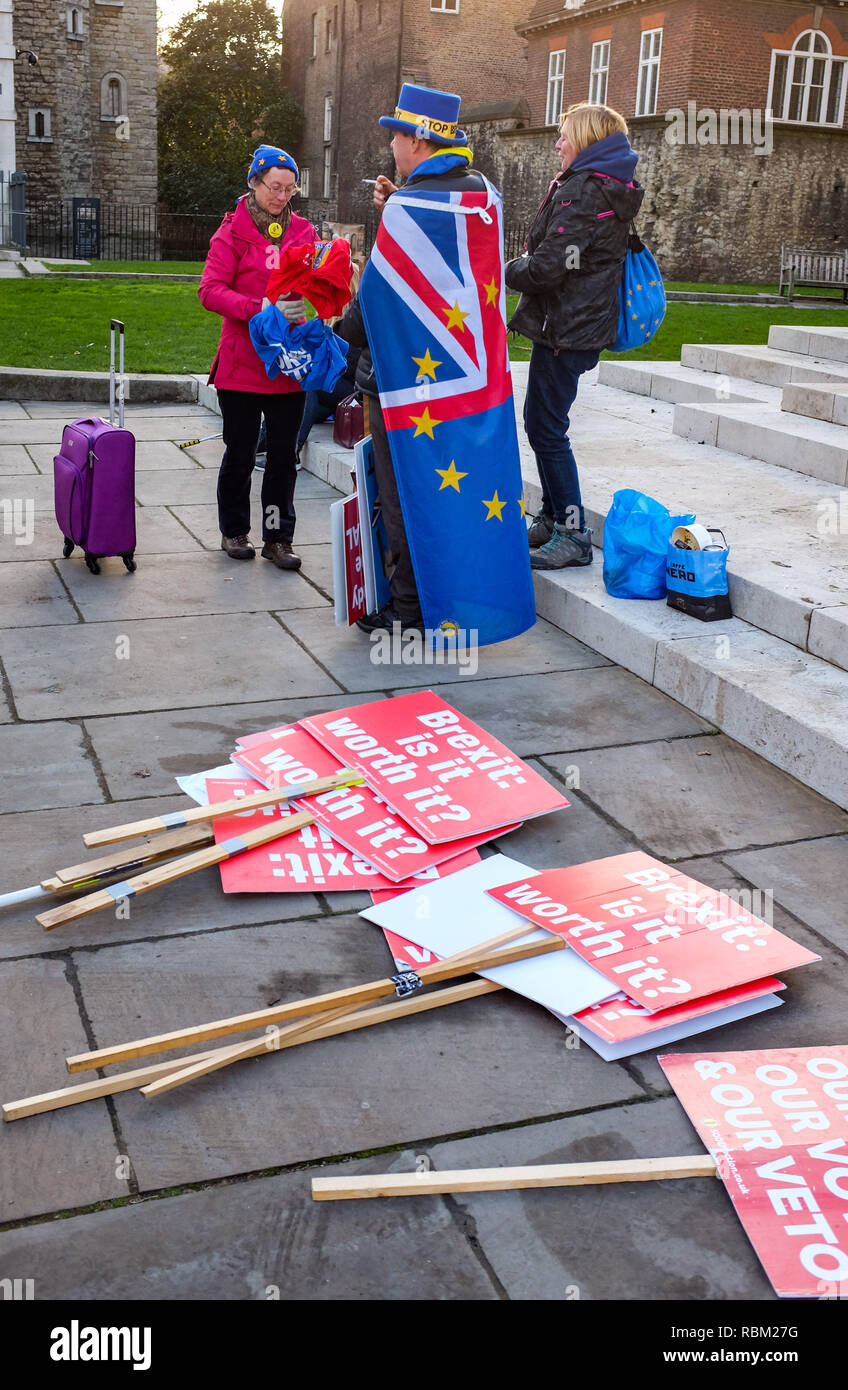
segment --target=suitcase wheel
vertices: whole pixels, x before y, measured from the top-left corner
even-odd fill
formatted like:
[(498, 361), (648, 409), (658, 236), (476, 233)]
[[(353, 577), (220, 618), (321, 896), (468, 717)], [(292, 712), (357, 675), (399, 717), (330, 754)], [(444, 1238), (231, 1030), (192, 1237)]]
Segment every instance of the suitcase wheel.
[(124, 564), (128, 572), (132, 573), (136, 571), (137, 567), (133, 557), (133, 552), (128, 552), (121, 555)]
[(66, 558), (70, 557), (74, 549), (74, 542), (65, 536), (63, 547), (63, 556)]
[(85, 558), (85, 562), (87, 567), (92, 574), (100, 574), (100, 568), (97, 557), (90, 553), (86, 553)]

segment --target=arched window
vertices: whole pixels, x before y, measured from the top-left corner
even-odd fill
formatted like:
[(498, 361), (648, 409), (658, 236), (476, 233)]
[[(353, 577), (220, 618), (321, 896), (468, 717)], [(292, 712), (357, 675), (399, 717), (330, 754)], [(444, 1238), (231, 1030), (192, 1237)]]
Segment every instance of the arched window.
[(831, 44), (825, 32), (810, 29), (799, 35), (791, 50), (773, 52), (768, 105), (775, 120), (801, 124), (842, 126), (844, 114), (848, 59), (833, 56)]
[(83, 29), (82, 14), (79, 8), (73, 7), (67, 10), (67, 33), (73, 37), (82, 37)]
[(101, 119), (114, 121), (127, 113), (127, 89), (125, 77), (118, 73), (106, 73), (101, 80)]
[(36, 111), (34, 115), (34, 134), (36, 138), (43, 139), (46, 133), (45, 124), (45, 116), (43, 111)]

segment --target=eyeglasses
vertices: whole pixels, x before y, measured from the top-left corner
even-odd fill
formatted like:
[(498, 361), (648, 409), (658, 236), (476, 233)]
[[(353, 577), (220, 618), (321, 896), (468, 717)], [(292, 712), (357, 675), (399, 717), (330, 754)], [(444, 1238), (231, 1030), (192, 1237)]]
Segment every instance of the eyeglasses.
[(263, 179), (261, 181), (269, 190), (273, 195), (281, 197), (289, 197), (299, 190), (298, 185), (294, 183), (290, 185), (271, 184), (267, 180)]

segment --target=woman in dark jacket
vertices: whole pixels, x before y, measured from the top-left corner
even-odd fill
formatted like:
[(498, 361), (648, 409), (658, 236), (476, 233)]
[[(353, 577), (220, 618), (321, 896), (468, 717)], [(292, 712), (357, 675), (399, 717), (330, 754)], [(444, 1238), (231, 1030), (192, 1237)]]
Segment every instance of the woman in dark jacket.
[(644, 191), (632, 178), (638, 158), (628, 142), (626, 120), (611, 108), (584, 103), (570, 108), (564, 117), (557, 146), (563, 170), (553, 181), (529, 232), (525, 254), (506, 265), (506, 284), (522, 294), (509, 328), (527, 336), (533, 343), (524, 413), (526, 433), (535, 454), (542, 487), (542, 510), (532, 521), (528, 534), (533, 569), (550, 569), (592, 563), (591, 533), (585, 526), (576, 461), (568, 438), (569, 412), (577, 394), (580, 376), (598, 363), (600, 351), (612, 345), (617, 337), (620, 287), (631, 222), (643, 201)]

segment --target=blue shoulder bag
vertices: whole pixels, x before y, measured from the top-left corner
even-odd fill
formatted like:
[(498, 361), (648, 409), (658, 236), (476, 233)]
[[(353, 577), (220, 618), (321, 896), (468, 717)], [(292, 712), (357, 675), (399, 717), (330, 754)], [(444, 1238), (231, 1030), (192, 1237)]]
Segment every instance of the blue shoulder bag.
[(627, 352), (650, 341), (659, 329), (666, 312), (666, 296), (661, 274), (654, 257), (631, 226), (627, 253), (623, 269), (620, 291), (620, 308), (617, 340), (610, 350), (617, 353)]

